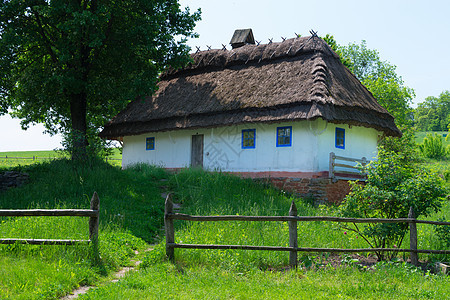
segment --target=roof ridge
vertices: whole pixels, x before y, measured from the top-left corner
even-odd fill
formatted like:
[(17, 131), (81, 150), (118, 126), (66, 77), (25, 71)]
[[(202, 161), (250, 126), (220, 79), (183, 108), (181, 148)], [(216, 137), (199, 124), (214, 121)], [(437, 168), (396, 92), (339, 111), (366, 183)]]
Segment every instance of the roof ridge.
[(309, 37), (299, 37), (288, 39), (281, 42), (275, 42), (268, 44), (261, 44), (257, 45), (249, 44), (231, 50), (215, 49), (200, 51), (190, 54), (193, 61), (183, 68), (177, 70), (173, 69), (169, 69), (161, 75), (161, 79), (167, 79), (180, 74), (210, 68), (227, 68), (236, 65), (246, 65), (249, 63), (257, 63), (274, 61), (288, 57), (292, 57), (319, 52), (333, 57), (338, 60), (339, 57), (328, 45), (325, 41), (318, 37), (313, 36)]

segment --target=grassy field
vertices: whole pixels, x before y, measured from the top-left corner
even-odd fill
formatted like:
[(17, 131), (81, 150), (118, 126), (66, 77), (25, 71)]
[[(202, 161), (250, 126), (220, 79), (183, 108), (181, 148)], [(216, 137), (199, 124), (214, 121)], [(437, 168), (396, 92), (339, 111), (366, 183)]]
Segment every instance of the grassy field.
[[(164, 242), (158, 242), (153, 251), (144, 252), (140, 270), (131, 273), (117, 283), (105, 283), (109, 275), (121, 266), (128, 265), (136, 250), (142, 252), (161, 237), (164, 202), (160, 192), (173, 191), (175, 202), (182, 203), (184, 213), (195, 214), (286, 215), (292, 200), (296, 202), (300, 215), (333, 215), (336, 211), (330, 207), (314, 207), (298, 199), (293, 199), (274, 189), (229, 175), (190, 169), (173, 175), (161, 169), (140, 165), (125, 171), (100, 161), (84, 167), (74, 165), (68, 160), (55, 160), (19, 167), (31, 175), (27, 185), (0, 193), (0, 208), (88, 208), (91, 195), (96, 190), (100, 198), (100, 261), (95, 260), (91, 246), (36, 246), (24, 245), (0, 246), (0, 299), (54, 299), (66, 294), (78, 286), (88, 284), (100, 285), (97, 289), (91, 290), (80, 299), (262, 299), (285, 298), (294, 296), (307, 299), (328, 299), (332, 297), (343, 299), (373, 299), (382, 297), (388, 299), (450, 299), (450, 278), (423, 272), (404, 263), (379, 263), (369, 268), (360, 267), (348, 254), (333, 259), (343, 264), (337, 267), (328, 262), (329, 254), (300, 255), (301, 269), (287, 270), (288, 254), (283, 252), (217, 250), (175, 250), (176, 264), (165, 261)], [(178, 221), (176, 225), (176, 241), (187, 243), (214, 243), (288, 246), (288, 225), (282, 222), (253, 222), (203, 223)], [(0, 218), (0, 236), (22, 238), (59, 238), (86, 239), (88, 232), (88, 221), (82, 218), (36, 218)], [(360, 238), (339, 228), (335, 223), (317, 222), (308, 223), (300, 222), (298, 226), (299, 245), (303, 247), (367, 247)], [(435, 249), (441, 247), (431, 227), (420, 226), (419, 231), (419, 248)], [(450, 204), (446, 203), (442, 211), (430, 219), (450, 215)], [(434, 260), (440, 257), (420, 255), (421, 259)], [(0, 169), (12, 168), (3, 165)]]
[[(63, 158), (67, 158), (68, 154), (62, 151), (58, 150), (50, 150), (46, 151), (18, 151), (0, 152), (0, 169), (5, 168), (12, 168), (10, 167), (29, 165), (45, 161)], [(121, 166), (122, 155), (118, 148), (113, 148), (111, 154), (107, 158), (109, 163), (116, 166)]]

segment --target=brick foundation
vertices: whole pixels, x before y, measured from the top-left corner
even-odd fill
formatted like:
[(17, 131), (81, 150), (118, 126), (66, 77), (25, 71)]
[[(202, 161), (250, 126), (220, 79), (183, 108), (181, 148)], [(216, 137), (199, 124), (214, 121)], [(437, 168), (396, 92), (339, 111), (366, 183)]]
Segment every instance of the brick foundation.
[(350, 191), (350, 187), (348, 181), (344, 180), (339, 180), (335, 182), (328, 178), (302, 178), (280, 177), (274, 177), (270, 178), (260, 178), (255, 180), (268, 183), (278, 189), (293, 193), (298, 197), (301, 197), (313, 199), (316, 204), (340, 204), (344, 198)]

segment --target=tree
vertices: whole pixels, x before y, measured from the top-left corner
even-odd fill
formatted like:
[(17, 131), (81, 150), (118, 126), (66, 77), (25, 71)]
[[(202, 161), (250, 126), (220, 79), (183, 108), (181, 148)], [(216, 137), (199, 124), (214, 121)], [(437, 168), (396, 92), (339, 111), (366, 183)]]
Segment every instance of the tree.
[(13, 116), (24, 118), (22, 125), (25, 129), (31, 123), (43, 123), (50, 133), (62, 132), (67, 136), (71, 136), (74, 148), (73, 158), (82, 157), (88, 144), (88, 132), (94, 133), (109, 119), (126, 106), (129, 101), (139, 97), (152, 94), (156, 88), (157, 76), (168, 66), (179, 67), (188, 62), (188, 48), (185, 43), (187, 37), (194, 37), (193, 29), (196, 21), (200, 19), (200, 11), (190, 14), (188, 7), (185, 11), (180, 10), (177, 0), (157, 0), (153, 1), (135, 0), (128, 1), (118, 0), (3, 0), (0, 5), (0, 71), (2, 75), (0, 79), (0, 106), (5, 113), (6, 103), (13, 111)]
[(418, 106), (414, 112), (415, 126), (418, 130), (423, 131), (447, 131), (450, 123), (450, 91), (444, 91), (437, 97), (430, 96), (426, 98), (424, 102), (418, 104)]

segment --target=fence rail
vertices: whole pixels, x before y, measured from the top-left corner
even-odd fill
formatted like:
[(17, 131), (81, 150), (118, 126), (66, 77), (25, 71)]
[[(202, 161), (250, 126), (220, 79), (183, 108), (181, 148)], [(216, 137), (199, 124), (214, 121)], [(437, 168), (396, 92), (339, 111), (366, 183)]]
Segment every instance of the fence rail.
[[(58, 157), (49, 157), (51, 156), (46, 157), (44, 156), (40, 157), (36, 156), (28, 157), (15, 157), (4, 155), (6, 156), (0, 156), (0, 159), (4, 159), (9, 160), (7, 159), (24, 160), (34, 160), (32, 161), (39, 160), (52, 160), (60, 158)], [(106, 162), (111, 161), (122, 161), (122, 159), (120, 158), (110, 158), (106, 157), (105, 160)]]
[[(340, 179), (343, 180), (356, 180), (365, 181), (366, 177), (364, 173), (361, 173), (360, 168), (355, 164), (359, 164), (364, 167), (368, 164), (368, 160), (364, 157), (360, 159), (340, 156), (338, 156), (332, 151), (329, 158), (329, 178), (331, 178), (333, 182), (335, 182)], [(336, 161), (342, 161), (345, 163), (338, 162)], [(348, 164), (349, 162), (354, 164)]]
[[(165, 207), (165, 224), (166, 246), (166, 253), (169, 259), (173, 261), (175, 259), (174, 252), (174, 248), (197, 249), (228, 249), (251, 250), (280, 251), (290, 251), (289, 264), (293, 267), (297, 266), (297, 252), (342, 252), (346, 253), (357, 252), (410, 252), (411, 264), (418, 265), (418, 253), (450, 254), (450, 250), (439, 250), (417, 249), (417, 223), (450, 226), (450, 222), (443, 222), (419, 220), (415, 219), (414, 213), (411, 207), (408, 218), (389, 219), (371, 218), (348, 218), (321, 216), (297, 216), (297, 209), (293, 200), (289, 212), (289, 216), (239, 216), (233, 215), (211, 216), (195, 216), (173, 212), (173, 204), (170, 193), (166, 198)], [(297, 222), (303, 222), (317, 221), (363, 223), (410, 223), (410, 249), (390, 248), (369, 248), (353, 249), (331, 248), (312, 248), (298, 247)], [(175, 243), (175, 233), (173, 220), (203, 221), (207, 222), (216, 221), (275, 221), (288, 222), (289, 226), (289, 247), (265, 246), (239, 245), (227, 245), (183, 244)]]
[(96, 248), (98, 245), (99, 213), (99, 200), (98, 195), (95, 191), (91, 199), (90, 209), (41, 209), (19, 210), (0, 210), (0, 217), (13, 217), (36, 216), (66, 216), (89, 217), (89, 240), (79, 240), (57, 239), (22, 239), (10, 238), (0, 239), (0, 244), (16, 244), (14, 243), (41, 245), (72, 245), (82, 243), (93, 243)]

